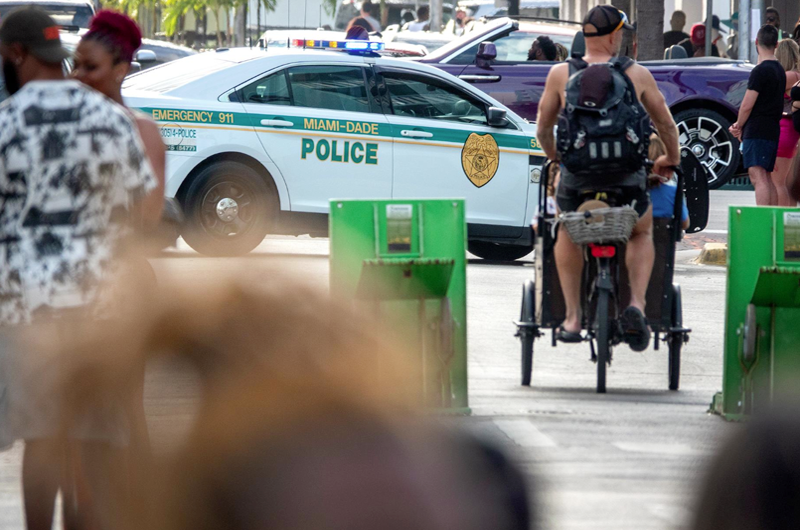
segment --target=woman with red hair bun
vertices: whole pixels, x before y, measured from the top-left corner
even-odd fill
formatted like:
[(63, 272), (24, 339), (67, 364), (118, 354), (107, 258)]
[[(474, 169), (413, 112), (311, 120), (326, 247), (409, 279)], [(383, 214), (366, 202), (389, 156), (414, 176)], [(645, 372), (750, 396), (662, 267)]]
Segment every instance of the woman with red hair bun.
[[(82, 38), (75, 52), (73, 77), (124, 107), (121, 91), (122, 82), (129, 73), (134, 54), (141, 45), (142, 37), (139, 27), (131, 18), (121, 13), (110, 10), (101, 10), (91, 20), (89, 30)], [(144, 378), (144, 366), (141, 366), (127, 411), (131, 426), (128, 454), (106, 444), (83, 444), (78, 473), (88, 479), (110, 471), (112, 465), (119, 471), (122, 462), (148, 462), (150, 454), (150, 446), (143, 404)], [(158, 126), (151, 118), (143, 114), (128, 110), (137, 127), (158, 185), (143, 201), (142, 209), (161, 214), (164, 202), (165, 164), (165, 148)], [(107, 506), (98, 506), (98, 502), (87, 502), (86, 492), (79, 489), (75, 492), (78, 511), (83, 512), (88, 508), (89, 514), (81, 513), (81, 517), (94, 519), (101, 522), (109, 518)], [(128, 264), (129, 269), (141, 269), (139, 279), (154, 275), (147, 260), (134, 257)], [(124, 473), (130, 481), (137, 482), (147, 480), (144, 469), (137, 469), (127, 466)], [(99, 484), (87, 484), (89, 490), (97, 490)]]
[[(76, 50), (73, 77), (123, 106), (124, 102), (121, 93), (121, 86), (125, 76), (129, 73), (134, 54), (141, 45), (141, 32), (136, 22), (126, 15), (112, 10), (105, 9), (98, 12), (91, 20), (89, 30), (82, 38)], [(156, 210), (160, 213), (163, 207), (165, 172), (165, 148), (158, 127), (152, 119), (140, 113), (132, 113), (132, 117), (137, 125), (150, 163), (159, 183), (158, 187), (146, 198), (143, 207), (149, 211)]]

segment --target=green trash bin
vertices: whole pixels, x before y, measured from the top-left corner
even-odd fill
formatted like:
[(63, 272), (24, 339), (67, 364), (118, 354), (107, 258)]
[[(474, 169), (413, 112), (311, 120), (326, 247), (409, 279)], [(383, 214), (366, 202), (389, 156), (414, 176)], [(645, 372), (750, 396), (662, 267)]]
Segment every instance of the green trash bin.
[(729, 211), (728, 260), (723, 371), (723, 392), (713, 397), (712, 410), (731, 420), (741, 420), (769, 407), (783, 396), (797, 393), (800, 380), (800, 260), (800, 210), (793, 208), (778, 208), (733, 206)]
[(466, 347), (466, 231), (464, 199), (437, 200), (332, 200), (330, 206), (330, 283), (332, 296), (339, 300), (349, 300), (356, 304), (365, 304), (387, 325), (398, 331), (398, 335), (406, 337), (418, 363), (423, 392), (422, 401), (431, 408), (456, 413), (468, 414)]

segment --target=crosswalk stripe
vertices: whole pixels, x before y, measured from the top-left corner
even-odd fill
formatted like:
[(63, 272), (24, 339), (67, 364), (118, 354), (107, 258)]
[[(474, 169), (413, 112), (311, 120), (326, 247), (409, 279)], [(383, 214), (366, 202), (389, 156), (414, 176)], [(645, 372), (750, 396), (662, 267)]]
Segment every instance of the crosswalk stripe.
[(500, 419), (492, 421), (502, 432), (518, 445), (525, 447), (555, 447), (556, 443), (549, 437), (545, 435), (528, 420), (521, 419), (509, 420), (503, 420)]

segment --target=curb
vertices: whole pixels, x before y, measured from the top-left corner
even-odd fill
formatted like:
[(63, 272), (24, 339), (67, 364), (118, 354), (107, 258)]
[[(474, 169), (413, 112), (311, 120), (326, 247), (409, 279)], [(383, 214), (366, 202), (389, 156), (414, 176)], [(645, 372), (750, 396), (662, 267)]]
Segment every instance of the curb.
[(706, 243), (700, 254), (694, 261), (696, 263), (706, 265), (727, 266), (727, 243)]

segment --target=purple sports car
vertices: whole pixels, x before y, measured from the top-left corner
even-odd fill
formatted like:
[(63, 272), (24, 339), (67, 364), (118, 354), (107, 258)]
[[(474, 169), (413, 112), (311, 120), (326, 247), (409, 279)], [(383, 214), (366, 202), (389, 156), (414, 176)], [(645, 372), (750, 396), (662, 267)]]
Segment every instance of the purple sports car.
[[(653, 74), (672, 111), (679, 128), (681, 144), (690, 148), (708, 170), (710, 188), (718, 188), (739, 172), (740, 165), (739, 143), (728, 133), (728, 128), (736, 119), (739, 105), (743, 99), (752, 65), (748, 63), (715, 58), (699, 58), (641, 62)], [(554, 62), (527, 62), (527, 52), (534, 39), (540, 35), (546, 35), (569, 48), (578, 29), (576, 25), (524, 22), (503, 18), (493, 21), (421, 59), (475, 85), (530, 121), (535, 121), (538, 104), (548, 72)], [(494, 42), (497, 53), (495, 57), (479, 55), (479, 49), (482, 42)]]

